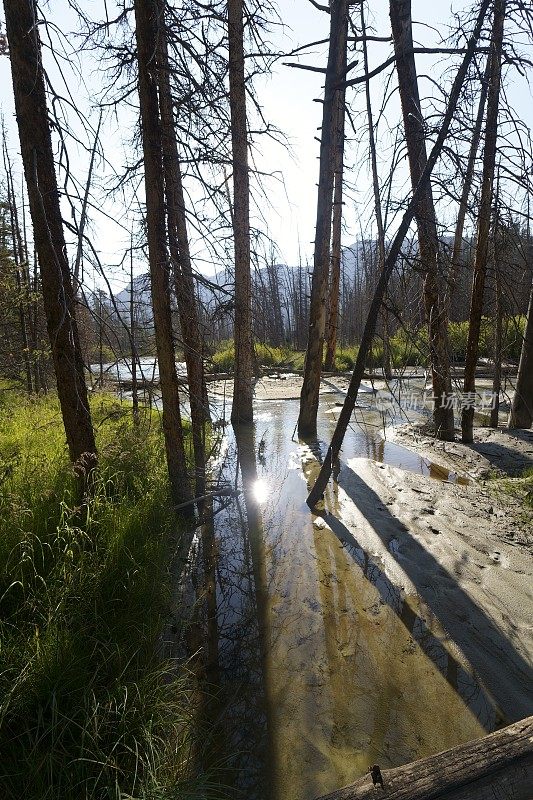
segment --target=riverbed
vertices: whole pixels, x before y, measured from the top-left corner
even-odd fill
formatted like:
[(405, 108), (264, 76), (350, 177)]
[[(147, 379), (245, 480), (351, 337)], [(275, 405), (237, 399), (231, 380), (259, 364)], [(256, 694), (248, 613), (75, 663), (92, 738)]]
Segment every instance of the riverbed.
[[(519, 539), (505, 538), (514, 524), (505, 506), (498, 508), (463, 460), (448, 461), (394, 440), (395, 424), (420, 422), (424, 415), (383, 415), (374, 408), (374, 387), (367, 386), (341, 452), (341, 470), (326, 492), (323, 510), (313, 515), (304, 502), (334, 428), (344, 387), (324, 383), (319, 412), (319, 440), (311, 445), (298, 441), (295, 432), (299, 401), (287, 398), (255, 400), (255, 424), (235, 436), (231, 426), (224, 427), (216, 471), (240, 490), (236, 498), (214, 503), (214, 516), (198, 530), (191, 554), (191, 587), (197, 601), (189, 645), (203, 664), (206, 713), (212, 737), (212, 755), (234, 787), (255, 800), (310, 800), (357, 779), (373, 762), (385, 767), (402, 764), (480, 736), (533, 711), (532, 563)], [(214, 387), (217, 411), (228, 417), (230, 388)]]

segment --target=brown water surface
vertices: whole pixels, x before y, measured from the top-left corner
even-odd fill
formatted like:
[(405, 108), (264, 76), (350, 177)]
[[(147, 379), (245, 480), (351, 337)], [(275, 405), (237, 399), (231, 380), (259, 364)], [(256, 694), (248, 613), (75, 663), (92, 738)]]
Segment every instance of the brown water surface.
[[(350, 532), (340, 536), (328, 525), (328, 515), (313, 515), (306, 506), (307, 484), (318, 468), (319, 442), (312, 447), (293, 439), (298, 409), (298, 401), (258, 403), (255, 426), (242, 429), (237, 436), (228, 428), (222, 475), (234, 481), (238, 465), (240, 496), (218, 511), (198, 537), (203, 551), (196, 580), (202, 601), (206, 659), (216, 740), (216, 757), (228, 765), (229, 780), (248, 798), (259, 800), (309, 800), (353, 781), (375, 761), (383, 767), (405, 763), (482, 735), (497, 726), (497, 710), (436, 618), (419, 594), (406, 592), (397, 574), (389, 574), (380, 556), (364, 549)], [(378, 414), (367, 412), (363, 425), (351, 425), (341, 458), (367, 457), (447, 481), (460, 478), (383, 438), (383, 423)], [(329, 442), (336, 416), (324, 402), (320, 411), (320, 437)], [(326, 496), (326, 508), (342, 519), (342, 503), (352, 502), (334, 487)], [(389, 549), (396, 556), (397, 542), (390, 540)]]

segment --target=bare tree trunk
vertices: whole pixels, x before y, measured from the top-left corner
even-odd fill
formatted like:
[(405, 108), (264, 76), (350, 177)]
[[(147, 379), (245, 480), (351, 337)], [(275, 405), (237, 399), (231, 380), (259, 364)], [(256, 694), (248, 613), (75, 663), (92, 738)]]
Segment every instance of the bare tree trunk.
[(132, 386), (132, 406), (133, 422), (135, 426), (139, 426), (139, 410), (138, 395), (137, 370), (136, 325), (134, 299), (134, 285), (133, 262), (133, 234), (131, 238), (130, 259), (130, 336), (131, 362)]
[[(492, 391), (493, 391), (493, 399), (490, 417), (490, 427), (497, 428), (499, 423), (499, 398), (501, 387), (502, 361), (502, 336), (503, 322), (502, 293), (500, 267), (498, 256), (498, 252), (496, 249), (494, 263), (495, 277), (494, 275), (495, 297), (495, 319), (494, 342), (494, 371)], [(495, 238), (499, 232), (495, 229)]]
[[(515, 394), (513, 399), (508, 427), (529, 429), (533, 422), (533, 282), (531, 292), (525, 333), (518, 372)], [(527, 245), (531, 248), (531, 241)]]
[[(331, 244), (331, 274), (329, 283), (328, 318), (326, 336), (326, 347), (325, 370), (334, 370), (337, 341), (339, 311), (340, 278), (342, 250), (343, 184), (345, 129), (345, 90), (344, 88), (337, 93), (335, 160), (332, 233)], [(347, 53), (346, 47), (343, 51), (345, 55), (343, 69), (346, 69)]]
[(35, 3), (31, 0), (3, 0), (9, 44), (17, 121), (36, 247), (39, 259), (48, 335), (50, 342), (62, 415), (71, 461), (77, 465), (83, 483), (96, 463), (96, 448), (88, 401), (83, 362), (75, 316), (75, 302), (66, 250), (48, 114)]
[(449, 316), (452, 295), (457, 279), (461, 257), (464, 229), (468, 207), (468, 201), (471, 191), (477, 154), (479, 146), (490, 77), (490, 57), (488, 57), (484, 76), (482, 82), (477, 115), (472, 135), (471, 143), (460, 201), (454, 237), (453, 249), (447, 288), (447, 316)]
[(22, 345), (22, 356), (26, 377), (26, 386), (28, 394), (33, 393), (33, 385), (26, 313), (28, 306), (27, 262), (19, 225), (11, 163), (7, 149), (5, 130), (3, 130), (3, 144), (4, 168), (6, 172), (7, 182), (8, 202), (10, 217), (12, 244), (15, 267), (15, 276), (18, 298), (18, 312)]
[(468, 68), (474, 55), (490, 0), (482, 0), (473, 33), (469, 40), (466, 52), (451, 89), (447, 107), (440, 130), (418, 183), (413, 193), (388, 253), (372, 299), (352, 376), (344, 403), (339, 416), (332, 439), (318, 477), (307, 498), (307, 503), (310, 508), (314, 508), (322, 496), (338, 458), (344, 437), (354, 409), (368, 354), (370, 350), (380, 309), (393, 268), (399, 256), (405, 237), (413, 219), (421, 197), (427, 188), (433, 168), (440, 154), (456, 109)]
[(136, 24), (139, 93), (145, 176), (146, 209), (152, 300), (155, 334), (163, 410), (163, 427), (172, 498), (178, 504), (192, 498), (187, 473), (180, 409), (172, 326), (169, 279), (170, 267), (166, 246), (162, 129), (157, 89), (158, 81), (156, 56), (159, 26), (163, 23), (158, 19), (157, 4), (154, 0), (135, 0), (134, 4)]
[[(444, 440), (454, 440), (454, 421), (453, 410), (449, 401), (452, 394), (448, 347), (448, 328), (442, 275), (440, 275), (439, 252), (436, 218), (431, 183), (428, 182), (418, 204), (416, 215), (420, 258), (425, 277), (424, 284), (424, 304), (428, 328), (434, 402), (433, 418), (437, 437)], [(413, 189), (418, 183), (427, 161), (424, 121), (422, 115), (413, 47), (411, 9), (411, 0), (390, 0), (390, 15), (395, 48), (396, 64), (407, 148)]]
[[(365, 89), (369, 136), (369, 146), (370, 150), (375, 213), (378, 235), (379, 272), (381, 271), (385, 262), (385, 235), (381, 203), (374, 128), (370, 88), (370, 80), (368, 77), (365, 82)], [(383, 326), (383, 365), (385, 378), (389, 381), (392, 377), (392, 369), (389, 342), (389, 331), (388, 312), (385, 306), (382, 308)], [(361, 4), (361, 30), (363, 49), (365, 75), (369, 73), (367, 40), (366, 42), (366, 27), (364, 15), (364, 4)]]
[(188, 380), (195, 468), (195, 487), (197, 496), (205, 494), (205, 423), (209, 416), (208, 409), (204, 407), (204, 374), (202, 352), (202, 344), (190, 254), (181, 170), (174, 124), (167, 37), (164, 16), (164, 3), (160, 1), (160, 27), (158, 35), (159, 86), (163, 139), (163, 156), (167, 210), (169, 248), (173, 267), (177, 300)]
[(495, 0), (490, 61), (490, 81), (488, 89), (485, 146), (483, 158), (483, 172), (480, 203), (478, 219), (476, 248), (464, 379), (464, 389), (465, 401), (463, 407), (461, 423), (462, 431), (462, 442), (469, 443), (473, 441), (474, 404), (476, 386), (475, 377), (479, 348), (479, 341), (489, 243), (493, 189), (498, 131), (497, 131), (501, 77), (501, 66), (506, 0)]
[(232, 138), (233, 182), (233, 224), (235, 259), (235, 322), (234, 326), (235, 348), (235, 362), (234, 387), (231, 419), (234, 424), (253, 422), (253, 357), (251, 290), (248, 146), (245, 75), (243, 7), (243, 0), (227, 0), (228, 24), (229, 70), (230, 105)]
[(299, 434), (304, 437), (316, 436), (321, 370), (322, 366), (326, 311), (326, 295), (327, 291), (330, 253), (336, 144), (337, 102), (338, 95), (344, 91), (338, 87), (343, 79), (343, 68), (346, 58), (348, 19), (348, 0), (330, 0), (330, 29), (329, 50), (325, 84), (320, 151), (320, 159), (314, 256), (308, 335), (298, 426)]

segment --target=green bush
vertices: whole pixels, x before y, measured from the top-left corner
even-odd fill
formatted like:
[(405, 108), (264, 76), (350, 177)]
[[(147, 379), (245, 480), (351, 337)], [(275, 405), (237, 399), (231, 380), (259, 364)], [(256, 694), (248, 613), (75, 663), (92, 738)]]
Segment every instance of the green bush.
[(359, 348), (358, 345), (337, 350), (335, 357), (335, 369), (341, 371), (348, 371), (353, 369), (357, 356)]

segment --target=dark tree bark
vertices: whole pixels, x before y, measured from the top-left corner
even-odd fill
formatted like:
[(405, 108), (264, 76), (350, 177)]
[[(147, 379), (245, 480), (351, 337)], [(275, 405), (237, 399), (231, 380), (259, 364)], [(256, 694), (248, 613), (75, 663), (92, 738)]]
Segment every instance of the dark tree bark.
[(204, 374), (202, 352), (202, 342), (191, 261), (181, 169), (174, 123), (167, 36), (164, 15), (164, 3), (160, 1), (160, 25), (158, 41), (159, 75), (159, 87), (163, 140), (163, 157), (167, 211), (169, 248), (173, 268), (182, 339), (187, 370), (195, 466), (195, 490), (199, 497), (205, 493), (205, 423), (209, 416), (208, 410), (204, 405)]
[[(424, 274), (424, 298), (425, 312), (428, 328), (434, 402), (433, 418), (437, 437), (444, 440), (454, 440), (454, 415), (448, 401), (452, 394), (448, 347), (448, 329), (443, 276), (440, 268), (438, 238), (435, 209), (431, 184), (428, 182), (418, 204), (416, 211), (420, 260)], [(414, 189), (418, 183), (427, 161), (424, 121), (421, 109), (413, 47), (411, 9), (411, 0), (390, 0), (390, 13), (396, 60), (396, 65), (412, 185)]]
[(500, 92), (502, 51), (506, 4), (505, 0), (495, 0), (494, 9), (490, 62), (490, 77), (488, 90), (485, 141), (481, 193), (478, 220), (475, 259), (464, 378), (464, 387), (465, 401), (461, 418), (462, 442), (469, 443), (473, 441), (474, 403), (476, 385), (475, 376), (479, 350), (479, 341), (488, 255), (498, 130), (497, 131)]
[(50, 342), (60, 404), (71, 461), (76, 464), (83, 483), (96, 463), (96, 447), (90, 412), (78, 331), (75, 316), (75, 301), (67, 256), (54, 162), (35, 3), (31, 0), (4, 0), (7, 33), (9, 44), (16, 114), (35, 242), (39, 260), (48, 335)]
[(298, 425), (299, 434), (304, 437), (316, 436), (317, 416), (325, 330), (326, 306), (330, 253), (336, 144), (337, 98), (344, 90), (340, 88), (343, 80), (343, 67), (345, 63), (348, 31), (348, 0), (330, 0), (330, 31), (329, 50), (325, 84), (320, 151), (320, 160), (313, 270), (307, 347), (305, 360), (303, 384), (301, 392)]
[(405, 237), (415, 215), (420, 198), (427, 189), (432, 171), (441, 152), (453, 118), (468, 69), (473, 57), (490, 1), (482, 0), (473, 33), (469, 40), (466, 52), (451, 89), (447, 107), (440, 130), (416, 188), (413, 193), (388, 253), (371, 302), (356, 361), (345, 400), (338, 419), (332, 439), (318, 477), (307, 498), (307, 504), (313, 509), (322, 497), (339, 455), (347, 428), (353, 412), (375, 330), (380, 308), (395, 264), (399, 256)]
[(182, 428), (171, 316), (170, 287), (170, 263), (167, 255), (166, 240), (162, 130), (158, 94), (158, 76), (156, 56), (159, 29), (162, 23), (159, 18), (156, 0), (135, 0), (134, 6), (135, 12), (138, 67), (138, 83), (145, 177), (146, 213), (153, 313), (163, 410), (163, 427), (168, 468), (172, 498), (177, 504), (191, 499), (191, 492), (188, 480)]
[(235, 321), (234, 326), (235, 348), (235, 367), (233, 401), (231, 419), (233, 424), (248, 423), (253, 420), (253, 360), (250, 247), (249, 180), (244, 45), (243, 0), (227, 0), (228, 22), (230, 110), (231, 118), (233, 175), (233, 224), (235, 259)]

